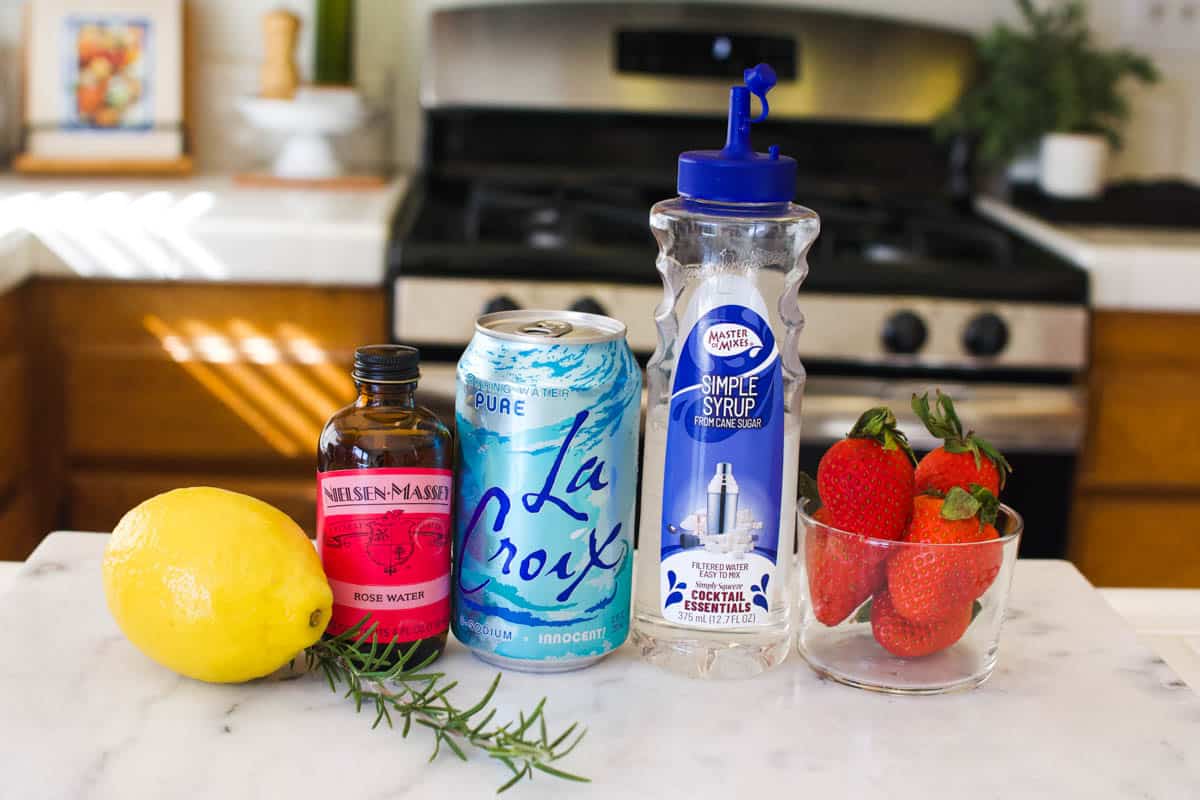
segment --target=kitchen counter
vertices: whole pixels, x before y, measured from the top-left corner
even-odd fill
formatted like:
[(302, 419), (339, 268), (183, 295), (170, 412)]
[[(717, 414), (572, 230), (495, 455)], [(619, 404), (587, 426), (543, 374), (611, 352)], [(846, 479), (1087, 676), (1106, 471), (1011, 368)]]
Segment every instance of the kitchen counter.
[[(355, 346), (388, 339), (384, 278), (393, 217), (408, 179), (370, 190), (336, 191), (243, 187), (227, 176), (173, 180), (33, 179), (0, 176), (0, 397), (8, 427), (0, 442), (14, 453), (29, 448), (28, 437), (52, 442), (38, 471), (0, 470), (0, 558), (23, 558), (55, 519), (74, 528), (107, 529), (138, 500), (180, 484), (218, 485), (260, 496), (298, 518), (312, 520), (311, 448), (327, 416), (354, 396), (348, 368)], [(25, 388), (33, 382), (39, 387), (36, 410)]]
[[(382, 283), (392, 216), (409, 183), (402, 175), (381, 189), (338, 191), (238, 187), (230, 177), (206, 176), (177, 180), (39, 179), (0, 177), (0, 292), (35, 274), (110, 279), (370, 286)], [(1200, 311), (1200, 233), (1052, 225), (996, 199), (982, 196), (976, 203), (981, 213), (1073, 261), (1091, 273), (1093, 306), (1097, 308), (1186, 311)]]
[[(552, 729), (578, 719), (589, 727), (588, 737), (562, 766), (592, 777), (592, 785), (565, 784), (545, 776), (512, 791), (519, 798), (726, 798), (794, 794), (816, 797), (961, 798), (1191, 798), (1200, 784), (1200, 698), (1138, 641), (1134, 632), (1066, 562), (1019, 562), (997, 670), (989, 683), (971, 692), (935, 697), (894, 697), (855, 690), (818, 678), (794, 655), (783, 666), (755, 680), (733, 683), (688, 681), (642, 664), (628, 645), (592, 669), (552, 677), (505, 673), (498, 698), (504, 716), (530, 706), (545, 695)], [(105, 538), (94, 534), (56, 534), (47, 539), (17, 576), (0, 612), (6, 643), (0, 666), (0, 713), (11, 736), (0, 752), (0, 796), (49, 798), (325, 796), (370, 797), (486, 797), (503, 779), (504, 770), (477, 757), (466, 766), (447, 754), (428, 764), (429, 738), (415, 729), (407, 742), (394, 731), (377, 730), (315, 676), (237, 686), (209, 686), (176, 676), (148, 661), (121, 636), (104, 607), (99, 569)], [(481, 690), (493, 672), (453, 642), (439, 666), (460, 681), (464, 700)]]
[(1106, 601), (1134, 628), (1142, 642), (1146, 644), (1195, 690), (1200, 693), (1200, 590), (1178, 589), (1107, 588), (1100, 590)]
[(382, 284), (392, 216), (408, 184), (403, 176), (378, 189), (339, 191), (238, 187), (230, 177), (201, 177), (173, 180), (60, 179), (36, 180), (9, 176), (0, 179), (0, 292), (33, 275), (108, 279), (366, 286)]
[(22, 562), (4, 561), (0, 561), (0, 596), (2, 596), (13, 584), (22, 565)]
[(1200, 232), (1176, 230), (1052, 224), (995, 198), (983, 196), (975, 201), (979, 212), (1015, 232), (1046, 247), (1090, 272), (1092, 308), (1106, 310), (1200, 312)]

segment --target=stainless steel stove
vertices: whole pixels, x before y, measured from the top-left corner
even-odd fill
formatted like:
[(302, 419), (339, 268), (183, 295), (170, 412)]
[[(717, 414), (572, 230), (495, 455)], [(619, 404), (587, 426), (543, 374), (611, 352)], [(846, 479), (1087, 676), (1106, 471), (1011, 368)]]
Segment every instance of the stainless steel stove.
[(962, 34), (879, 20), (774, 7), (563, 3), (446, 10), (434, 14), (422, 94), (426, 127), (425, 163), (397, 217), (390, 260), (391, 324), (394, 339), (423, 348), (425, 400), (446, 413), (453, 405), (453, 367), (480, 313), (511, 308), (564, 308), (610, 314), (626, 322), (634, 352), (647, 358), (657, 344), (654, 312), (662, 297), (647, 213), (654, 202), (674, 195), (675, 158), (683, 150), (718, 145), (728, 88), (748, 65), (769, 59), (780, 77), (769, 122), (756, 129), (756, 141), (777, 144), (800, 162), (799, 202), (819, 212), (823, 223), (799, 301), (809, 323), (800, 342), (809, 377), (805, 394), (802, 457), (807, 470), (868, 406), (885, 401), (899, 413), (918, 448), (935, 446), (908, 411), (909, 395), (938, 385), (954, 394), (963, 417), (1009, 454), (1017, 469), (1006, 499), (1028, 516), (1025, 555), (1063, 555), (1071, 482), (1084, 424), (1083, 374), (1087, 365), (1088, 287), (1085, 273), (972, 213), (952, 153), (934, 143), (930, 123), (957, 95), (970, 72), (972, 45)]

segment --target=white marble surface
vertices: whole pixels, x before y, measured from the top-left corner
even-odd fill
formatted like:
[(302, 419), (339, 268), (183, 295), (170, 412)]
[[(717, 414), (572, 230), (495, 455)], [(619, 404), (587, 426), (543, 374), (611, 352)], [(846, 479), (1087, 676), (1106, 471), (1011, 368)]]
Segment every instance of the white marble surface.
[(17, 574), (22, 565), (20, 562), (0, 561), (0, 596), (4, 595), (14, 582)]
[(386, 250), (393, 213), (408, 184), (404, 176), (379, 189), (338, 191), (238, 187), (229, 176), (150, 181), (102, 179), (39, 180), (7, 176), (0, 179), (0, 292), (35, 274), (78, 277), (88, 279), (171, 280), (342, 285), (379, 285), (384, 278)]
[[(708, 683), (677, 678), (642, 664), (628, 647), (591, 669), (560, 676), (505, 675), (500, 694), (503, 711), (513, 711), (547, 695), (551, 722), (586, 720), (591, 732), (567, 765), (594, 778), (589, 786), (566, 785), (547, 778), (523, 786), (510, 796), (530, 798), (744, 798), (770, 795), (827, 798), (1140, 798), (1195, 799), (1200, 780), (1200, 699), (1138, 641), (1134, 633), (1072, 567), (1062, 562), (1020, 562), (1015, 577), (1011, 618), (1004, 631), (999, 666), (991, 681), (973, 692), (938, 697), (902, 698), (871, 694), (818, 679), (795, 655), (779, 669), (750, 682)], [(416, 730), (406, 742), (394, 731), (376, 730), (315, 678), (237, 686), (209, 686), (178, 677), (147, 661), (120, 635), (104, 607), (98, 567), (105, 539), (99, 534), (55, 534), (22, 568), (0, 609), (0, 711), (6, 742), (0, 750), (0, 798), (487, 797), (502, 777), (502, 768), (482, 761), (467, 766), (447, 756), (427, 765), (428, 740)], [(488, 679), (491, 670), (453, 644), (440, 665), (472, 693)]]
[(1200, 312), (1200, 233), (1195, 231), (1063, 225), (1052, 224), (992, 197), (979, 197), (975, 205), (980, 212), (1014, 231), (1046, 247), (1089, 272), (1092, 306), (1099, 309), (1193, 312)]
[(1200, 692), (1200, 590), (1185, 589), (1106, 588), (1100, 590), (1105, 599), (1137, 632), (1138, 636), (1196, 691)]

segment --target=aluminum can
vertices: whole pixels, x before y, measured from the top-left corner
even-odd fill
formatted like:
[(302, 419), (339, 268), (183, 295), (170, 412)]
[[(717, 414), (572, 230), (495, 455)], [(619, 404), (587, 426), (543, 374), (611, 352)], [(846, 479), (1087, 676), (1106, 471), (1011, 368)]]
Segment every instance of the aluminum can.
[(521, 310), (487, 314), (477, 321), (475, 334), (457, 366), (456, 417), (457, 492), (452, 589), (452, 631), (478, 657), (497, 666), (536, 672), (561, 672), (591, 664), (621, 645), (629, 633), (642, 374), (625, 340), (625, 324), (605, 316), (574, 312)]

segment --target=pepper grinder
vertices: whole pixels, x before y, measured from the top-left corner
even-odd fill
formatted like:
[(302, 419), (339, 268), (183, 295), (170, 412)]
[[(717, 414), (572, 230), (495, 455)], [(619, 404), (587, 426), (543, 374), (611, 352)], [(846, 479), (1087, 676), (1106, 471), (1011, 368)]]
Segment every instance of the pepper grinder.
[(295, 60), (296, 47), (301, 20), (295, 13), (280, 9), (265, 14), (263, 24), (265, 59), (260, 72), (260, 96), (265, 98), (292, 100), (299, 84), (299, 75)]

